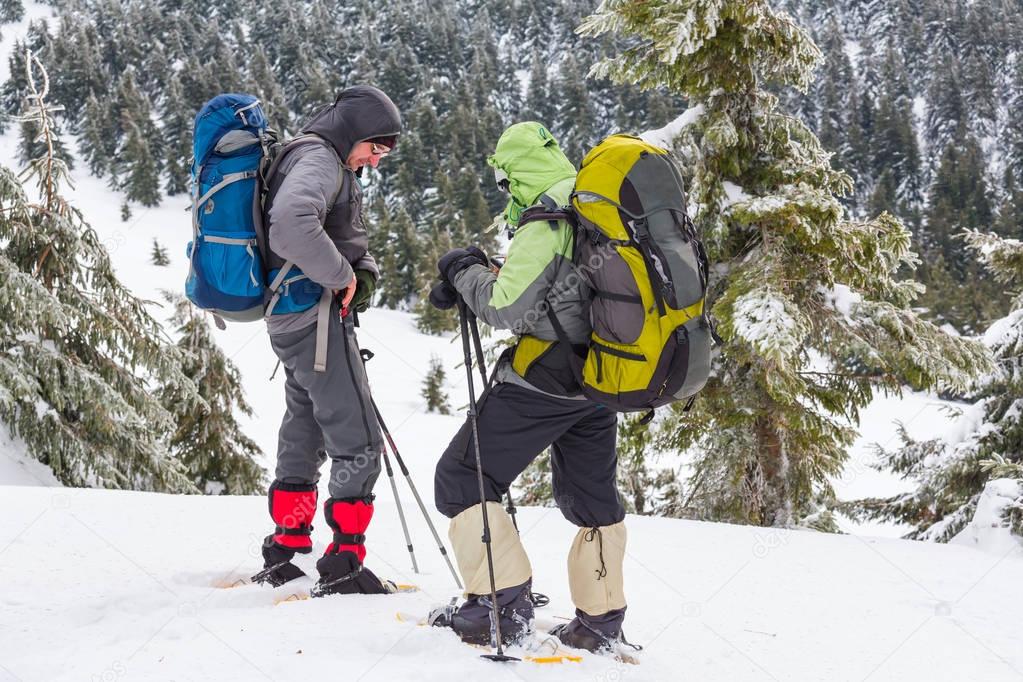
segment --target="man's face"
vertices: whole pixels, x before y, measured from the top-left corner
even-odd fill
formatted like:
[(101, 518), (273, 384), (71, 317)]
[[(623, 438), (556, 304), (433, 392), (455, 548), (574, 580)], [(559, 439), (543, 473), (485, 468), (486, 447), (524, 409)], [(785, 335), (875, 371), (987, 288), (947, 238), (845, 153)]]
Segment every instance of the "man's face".
[(346, 161), (348, 167), (356, 171), (367, 165), (376, 168), (380, 160), (390, 152), (390, 148), (380, 144), (367, 141), (356, 143)]

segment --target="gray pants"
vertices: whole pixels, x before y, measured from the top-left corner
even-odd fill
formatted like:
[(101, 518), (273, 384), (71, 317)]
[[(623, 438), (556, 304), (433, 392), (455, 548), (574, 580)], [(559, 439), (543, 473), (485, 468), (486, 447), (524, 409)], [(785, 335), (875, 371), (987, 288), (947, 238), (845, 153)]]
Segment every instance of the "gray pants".
[(328, 491), (333, 498), (360, 498), (370, 495), (380, 471), (381, 434), (372, 408), (367, 377), (360, 355), (351, 315), (341, 322), (335, 302), (329, 318), (327, 365), (325, 373), (313, 370), (317, 324), (293, 332), (271, 335), (271, 345), (284, 367), (286, 410), (279, 433), (276, 480), (291, 483), (315, 483), (319, 478), (320, 465), (329, 457), (332, 463)]

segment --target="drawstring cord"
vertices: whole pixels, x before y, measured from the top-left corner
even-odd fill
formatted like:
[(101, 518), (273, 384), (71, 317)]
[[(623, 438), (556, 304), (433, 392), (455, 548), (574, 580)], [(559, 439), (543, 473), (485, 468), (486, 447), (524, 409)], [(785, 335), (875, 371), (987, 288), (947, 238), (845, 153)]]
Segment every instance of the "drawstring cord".
[(607, 576), (607, 570), (603, 555), (602, 534), (601, 530), (597, 527), (591, 527), (584, 536), (584, 540), (588, 542), (592, 542), (595, 535), (598, 541), (598, 555), (601, 565), (599, 570), (595, 570), (598, 581)]

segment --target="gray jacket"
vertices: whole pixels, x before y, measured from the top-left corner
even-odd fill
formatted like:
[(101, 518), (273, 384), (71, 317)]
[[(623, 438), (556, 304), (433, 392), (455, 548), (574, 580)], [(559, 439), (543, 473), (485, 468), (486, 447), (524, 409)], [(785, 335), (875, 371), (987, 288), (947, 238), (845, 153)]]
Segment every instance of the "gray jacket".
[[(397, 109), (384, 93), (370, 86), (354, 86), (343, 91), (335, 102), (316, 113), (302, 129), (302, 133), (317, 135), (328, 142), (334, 151), (323, 145), (308, 144), (296, 148), (285, 157), (270, 181), (265, 209), (268, 238), (268, 269), (278, 269), (289, 260), (314, 282), (327, 289), (342, 289), (352, 281), (355, 269), (367, 270), (379, 277), (379, 271), (368, 249), (368, 238), (362, 218), (362, 193), (355, 172), (343, 163), (356, 143), (373, 138), (398, 135), (401, 123)], [(301, 329), (317, 322), (316, 306), (300, 313), (271, 315), (267, 321), (269, 334), (280, 334)]]

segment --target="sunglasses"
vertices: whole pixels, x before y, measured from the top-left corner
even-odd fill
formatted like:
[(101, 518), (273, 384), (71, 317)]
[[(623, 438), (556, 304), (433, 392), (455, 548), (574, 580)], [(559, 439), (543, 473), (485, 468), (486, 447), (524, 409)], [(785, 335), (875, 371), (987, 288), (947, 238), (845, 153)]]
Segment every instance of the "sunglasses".
[(390, 148), (383, 145), (371, 142), (371, 154), (375, 156), (383, 157), (389, 154), (391, 150)]
[(508, 192), (510, 187), (510, 180), (506, 172), (499, 168), (494, 169), (495, 180), (498, 187), (504, 192)]

